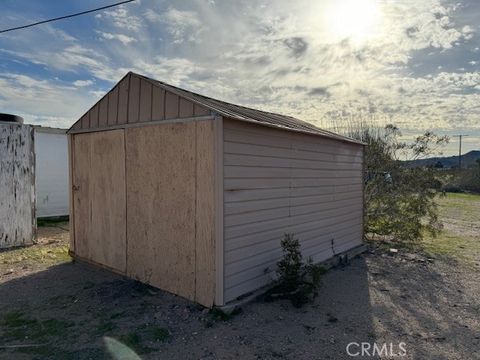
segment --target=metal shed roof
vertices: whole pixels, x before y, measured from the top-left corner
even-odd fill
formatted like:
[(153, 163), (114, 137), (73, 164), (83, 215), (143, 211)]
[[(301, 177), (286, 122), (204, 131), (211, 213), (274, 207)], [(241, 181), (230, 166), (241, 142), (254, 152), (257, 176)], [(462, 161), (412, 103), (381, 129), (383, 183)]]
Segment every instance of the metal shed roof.
[(258, 123), (268, 126), (318, 135), (339, 140), (361, 144), (365, 144), (363, 142), (332, 132), (319, 128), (312, 124), (307, 122), (290, 116), (263, 111), (242, 106), (212, 98), (167, 84), (163, 82), (138, 74), (131, 73), (142, 78), (152, 83), (193, 102), (204, 106), (221, 115), (232, 119)]
[[(162, 89), (162, 91), (173, 94), (190, 102), (210, 113), (217, 114), (231, 119), (248, 122), (280, 129), (316, 135), (347, 142), (359, 144), (365, 144), (360, 141), (319, 128), (312, 124), (293, 117), (254, 109), (230, 103), (202, 95), (183, 89), (171, 85), (130, 71), (120, 82), (67, 131), (69, 132), (100, 131), (104, 128), (109, 128), (123, 126), (117, 121), (111, 124), (109, 122), (100, 127), (99, 115), (99, 111), (110, 107), (108, 101), (113, 91), (118, 89), (124, 83), (130, 79), (136, 78), (143, 82), (149, 83), (153, 87)], [(94, 126), (91, 125), (92, 121), (88, 120), (89, 125), (84, 128), (82, 120), (89, 116), (89, 112), (94, 111), (96, 121)], [(121, 108), (121, 101), (118, 97), (116, 103), (118, 113), (126, 108)], [(141, 91), (137, 91), (135, 96), (141, 96)], [(197, 111), (193, 111), (194, 116), (198, 116)], [(130, 91), (130, 84), (125, 86)], [(128, 97), (124, 98), (128, 102)], [(148, 120), (143, 123), (148, 123)]]

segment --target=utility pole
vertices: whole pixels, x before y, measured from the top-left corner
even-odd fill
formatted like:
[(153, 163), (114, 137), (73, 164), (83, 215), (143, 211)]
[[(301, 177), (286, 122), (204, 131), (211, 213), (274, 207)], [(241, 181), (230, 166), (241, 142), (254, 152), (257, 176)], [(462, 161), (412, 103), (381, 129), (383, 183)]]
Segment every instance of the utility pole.
[(462, 142), (462, 138), (469, 135), (464, 134), (460, 134), (458, 135), (453, 135), (453, 137), (458, 137), (459, 139), (459, 157), (458, 155), (459, 161), (458, 159), (459, 167), (459, 171), (461, 171), (462, 164), (461, 161), (461, 156)]

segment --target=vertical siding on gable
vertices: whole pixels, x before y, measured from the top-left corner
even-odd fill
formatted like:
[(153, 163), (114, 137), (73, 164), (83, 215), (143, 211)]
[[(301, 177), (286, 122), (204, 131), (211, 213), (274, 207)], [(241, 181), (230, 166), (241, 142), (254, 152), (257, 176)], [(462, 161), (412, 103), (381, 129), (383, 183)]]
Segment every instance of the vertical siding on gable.
[(130, 87), (128, 101), (128, 123), (135, 123), (139, 121), (140, 96), (140, 78), (135, 76), (131, 76), (130, 81)]
[(156, 85), (151, 82), (133, 74), (128, 74), (108, 93), (79, 120), (72, 125), (72, 130), (92, 130), (111, 127), (118, 125), (131, 124), (163, 120), (167, 120), (200, 116), (210, 115), (210, 110), (189, 100), (183, 98)]
[(152, 120), (152, 84), (144, 80), (141, 80), (140, 85), (140, 107), (139, 122), (147, 122)]
[(90, 128), (98, 128), (99, 126), (99, 106), (97, 103), (90, 111)]
[(203, 106), (196, 104), (194, 104), (194, 116), (206, 116), (210, 115), (210, 110), (207, 108)]
[(127, 116), (129, 92), (129, 86), (131, 75), (126, 77), (120, 82), (118, 86), (119, 88), (118, 111), (118, 118), (117, 123), (120, 124), (126, 124), (127, 122)]
[(152, 100), (152, 120), (163, 120), (165, 117), (165, 90), (158, 87), (153, 87)]
[(107, 121), (108, 125), (115, 125), (117, 124), (118, 104), (119, 91), (119, 87), (117, 85), (108, 95), (108, 108)]
[(192, 117), (194, 114), (194, 105), (191, 101), (181, 98), (180, 97), (179, 110), (179, 118), (181, 118)]
[(179, 117), (179, 97), (173, 93), (167, 92), (166, 91), (165, 108), (165, 119), (174, 119)]
[(268, 284), (271, 280), (269, 273), (275, 270), (276, 263), (282, 255), (280, 242), (285, 233), (294, 233), (301, 243), (303, 254), (318, 263), (362, 243), (363, 196), (363, 146), (345, 143), (322, 137), (306, 135), (227, 120), (224, 124), (224, 222), (225, 244), (225, 302), (230, 301), (243, 294)]
[(100, 101), (99, 106), (99, 127), (106, 127), (108, 123), (108, 96), (106, 96)]
[(90, 122), (89, 119), (89, 112), (87, 112), (87, 113), (83, 115), (80, 121), (80, 129), (88, 129), (89, 127)]

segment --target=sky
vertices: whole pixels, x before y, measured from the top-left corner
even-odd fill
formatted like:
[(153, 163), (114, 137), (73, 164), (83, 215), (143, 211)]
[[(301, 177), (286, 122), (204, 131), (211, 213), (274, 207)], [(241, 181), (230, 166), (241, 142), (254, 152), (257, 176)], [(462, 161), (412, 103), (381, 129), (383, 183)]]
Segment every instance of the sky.
[[(24, 116), (26, 123), (58, 127), (69, 127), (130, 70), (183, 88), (223, 100), (260, 109), (294, 116), (330, 130), (342, 131), (362, 121), (378, 127), (390, 123), (398, 125), (406, 141), (428, 130), (452, 137), (450, 144), (443, 150), (444, 156), (458, 153), (458, 139), (452, 135), (467, 134), (463, 141), (463, 153), (480, 147), (480, 1), (406, 0), (187, 0), (180, 1), (138, 0), (132, 3), (92, 14), (12, 32), (0, 34), (0, 111)], [(116, 0), (21, 0), (2, 0), (0, 4), (0, 29), (12, 27), (114, 3)]]

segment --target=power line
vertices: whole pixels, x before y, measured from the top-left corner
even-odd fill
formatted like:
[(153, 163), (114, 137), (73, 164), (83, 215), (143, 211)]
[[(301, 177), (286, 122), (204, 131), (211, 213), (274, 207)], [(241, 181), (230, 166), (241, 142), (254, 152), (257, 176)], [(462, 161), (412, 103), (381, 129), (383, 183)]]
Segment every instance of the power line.
[(16, 30), (24, 29), (38, 25), (56, 21), (74, 17), (87, 14), (98, 11), (103, 10), (114, 7), (124, 4), (132, 2), (137, 0), (126, 0), (117, 3), (97, 8), (77, 13), (67, 15), (55, 18), (53, 18), (21, 26), (0, 30), (0, 34)]

